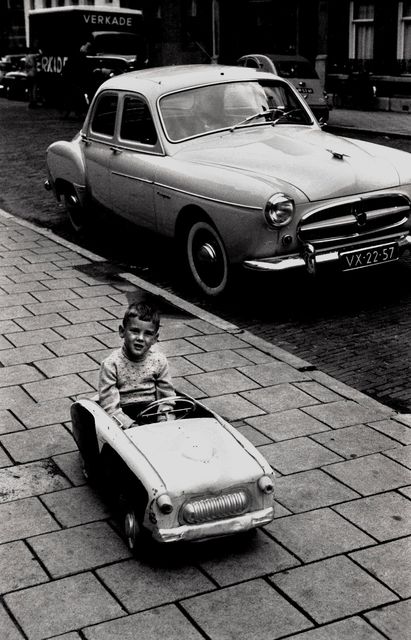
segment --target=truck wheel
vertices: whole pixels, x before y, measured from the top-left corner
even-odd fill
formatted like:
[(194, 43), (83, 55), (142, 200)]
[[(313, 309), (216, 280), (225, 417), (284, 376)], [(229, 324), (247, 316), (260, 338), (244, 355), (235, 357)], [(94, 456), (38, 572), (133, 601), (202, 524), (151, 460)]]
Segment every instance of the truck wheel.
[(210, 296), (218, 296), (225, 290), (228, 284), (229, 276), (229, 266), (225, 248), (221, 239), (216, 229), (209, 223), (203, 220), (196, 220), (188, 229), (185, 238), (185, 251), (186, 259), (189, 271), (195, 283), (203, 292)]

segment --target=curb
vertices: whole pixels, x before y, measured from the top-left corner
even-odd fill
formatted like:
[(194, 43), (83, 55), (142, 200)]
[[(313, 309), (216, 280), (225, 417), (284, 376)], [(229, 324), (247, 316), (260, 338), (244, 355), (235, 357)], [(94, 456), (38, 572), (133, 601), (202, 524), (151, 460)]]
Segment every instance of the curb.
[[(241, 334), (241, 339), (263, 352), (300, 371), (311, 371), (315, 379), (350, 400), (356, 401), (369, 408), (381, 409), (383, 407), (387, 416), (399, 416), (406, 425), (411, 424), (411, 414), (399, 414), (394, 410), (353, 388), (318, 370), (316, 366), (270, 343), (246, 330), (241, 329), (237, 325), (228, 322), (192, 303), (186, 301), (174, 294), (154, 285), (138, 276), (124, 272), (117, 276), (143, 290), (164, 300), (173, 306), (224, 331), (233, 334)], [(107, 262), (106, 259), (60, 237), (50, 230), (38, 226), (26, 220), (22, 220), (0, 208), (0, 217), (19, 225), (30, 229), (42, 235), (84, 257), (95, 262)]]

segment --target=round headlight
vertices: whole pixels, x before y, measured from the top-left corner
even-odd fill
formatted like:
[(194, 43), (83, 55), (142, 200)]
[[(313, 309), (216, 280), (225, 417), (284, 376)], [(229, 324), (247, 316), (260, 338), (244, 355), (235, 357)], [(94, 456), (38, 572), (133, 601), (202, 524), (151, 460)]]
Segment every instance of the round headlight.
[(173, 510), (173, 506), (170, 498), (167, 494), (163, 494), (157, 497), (157, 505), (162, 514), (170, 514)]
[(283, 193), (277, 193), (269, 198), (264, 210), (265, 217), (268, 224), (273, 227), (281, 227), (287, 225), (290, 221), (294, 213), (294, 200)]
[(274, 485), (273, 480), (272, 478), (266, 475), (261, 477), (258, 481), (258, 485), (261, 491), (264, 493), (268, 494), (273, 493), (274, 489)]

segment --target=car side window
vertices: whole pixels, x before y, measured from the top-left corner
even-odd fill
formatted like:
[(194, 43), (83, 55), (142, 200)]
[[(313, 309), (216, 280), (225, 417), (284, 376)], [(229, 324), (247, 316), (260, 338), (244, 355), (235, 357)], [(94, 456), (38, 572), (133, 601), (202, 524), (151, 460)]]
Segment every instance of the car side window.
[(120, 131), (120, 139), (127, 140), (147, 145), (155, 145), (157, 141), (157, 134), (153, 120), (147, 104), (143, 99), (137, 96), (128, 96), (124, 98), (124, 103)]
[(92, 117), (91, 126), (91, 130), (96, 133), (102, 134), (108, 136), (113, 136), (114, 134), (118, 100), (118, 96), (111, 94), (106, 95), (102, 95), (97, 104)]

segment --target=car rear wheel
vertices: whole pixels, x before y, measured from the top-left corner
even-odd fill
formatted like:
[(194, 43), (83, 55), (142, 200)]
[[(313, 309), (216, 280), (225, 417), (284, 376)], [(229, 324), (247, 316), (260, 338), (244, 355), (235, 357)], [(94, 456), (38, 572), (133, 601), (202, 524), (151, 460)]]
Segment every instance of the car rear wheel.
[(219, 295), (226, 289), (229, 279), (229, 266), (226, 251), (222, 241), (216, 229), (209, 223), (203, 220), (196, 220), (188, 229), (186, 236), (185, 248), (187, 264), (192, 278), (198, 287), (205, 293), (210, 296), (215, 296)]
[(66, 211), (68, 215), (71, 226), (77, 234), (81, 235), (87, 232), (90, 226), (90, 218), (87, 212), (81, 204), (73, 188), (72, 188), (63, 193), (63, 198)]

